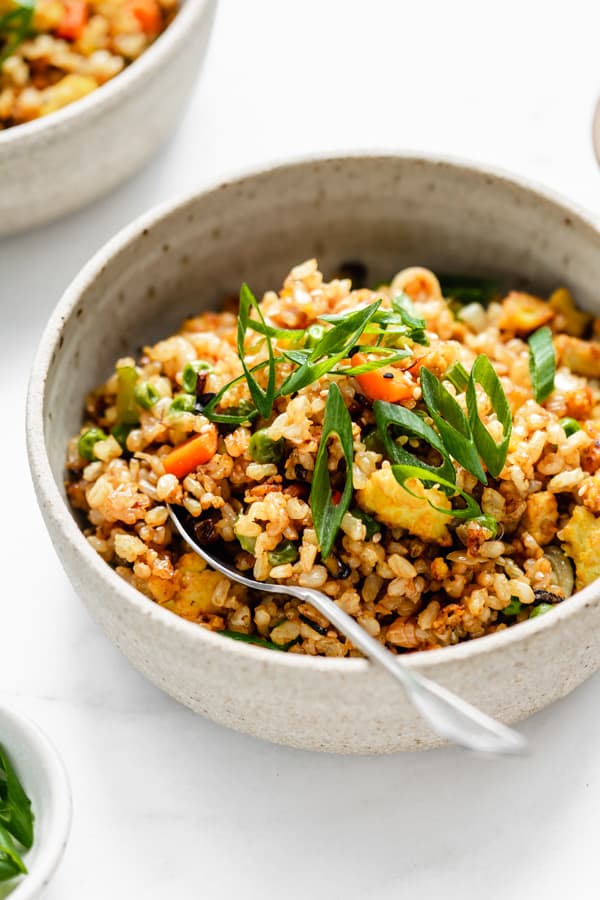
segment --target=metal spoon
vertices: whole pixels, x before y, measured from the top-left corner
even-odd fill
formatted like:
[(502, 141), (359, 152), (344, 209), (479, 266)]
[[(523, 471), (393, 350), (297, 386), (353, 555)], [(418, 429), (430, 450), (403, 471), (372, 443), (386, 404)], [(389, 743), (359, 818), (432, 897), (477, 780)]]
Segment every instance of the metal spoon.
[(254, 590), (270, 593), (285, 593), (313, 606), (370, 659), (380, 665), (402, 685), (409, 700), (436, 734), (467, 749), (486, 753), (519, 754), (527, 750), (527, 743), (523, 736), (487, 715), (446, 689), (404, 665), (402, 659), (392, 653), (362, 628), (355, 619), (346, 613), (327, 595), (317, 590), (294, 585), (282, 585), (257, 581), (244, 575), (231, 564), (209, 553), (191, 537), (173, 507), (168, 507), (172, 522), (184, 541), (213, 568), (233, 580)]

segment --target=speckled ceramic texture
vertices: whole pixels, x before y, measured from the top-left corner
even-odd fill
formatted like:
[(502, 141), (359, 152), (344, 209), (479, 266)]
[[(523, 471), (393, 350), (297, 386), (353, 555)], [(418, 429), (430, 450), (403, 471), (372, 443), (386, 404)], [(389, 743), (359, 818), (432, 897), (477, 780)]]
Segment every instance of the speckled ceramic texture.
[[(43, 895), (64, 853), (71, 825), (71, 791), (64, 766), (56, 750), (41, 730), (30, 720), (19, 712), (14, 705), (7, 705), (0, 697), (0, 743), (5, 748), (16, 771), (31, 801), (35, 817), (33, 848), (23, 856), (29, 874), (17, 880), (0, 884), (0, 899), (10, 895), (10, 900), (32, 900)], [(14, 887), (9, 894), (5, 893), (9, 884)]]
[(109, 191), (138, 170), (150, 156), (173, 131), (184, 110), (208, 46), (217, 0), (183, 0), (182, 8), (175, 19), (151, 47), (127, 69), (92, 94), (48, 116), (0, 132), (0, 236), (42, 224), (80, 207)]
[[(448, 271), (517, 275), (522, 284), (543, 291), (562, 283), (570, 286), (583, 306), (599, 314), (600, 233), (576, 211), (544, 193), (506, 177), (449, 161), (395, 156), (363, 156), (302, 161), (242, 177), (150, 215), (123, 231), (88, 264), (64, 295), (47, 328), (34, 365), (28, 401), (27, 426), (31, 470), (41, 509), (58, 553), (71, 580), (95, 619), (138, 670), (177, 700), (225, 725), (274, 741), (317, 750), (364, 753), (429, 747), (438, 743), (390, 678), (364, 660), (314, 658), (273, 652), (228, 640), (194, 625), (157, 606), (122, 581), (87, 544), (65, 502), (62, 471), (67, 440), (80, 426), (84, 393), (108, 376), (118, 356), (135, 352), (142, 342), (168, 334), (186, 314), (210, 308), (246, 279), (256, 292), (279, 285), (293, 264), (316, 255), (327, 276), (344, 260), (358, 259), (368, 264), (371, 284), (388, 277), (407, 264), (421, 264)], [(548, 615), (460, 646), (407, 656), (404, 661), (505, 722), (516, 722), (569, 692), (600, 665), (600, 592), (595, 584)]]

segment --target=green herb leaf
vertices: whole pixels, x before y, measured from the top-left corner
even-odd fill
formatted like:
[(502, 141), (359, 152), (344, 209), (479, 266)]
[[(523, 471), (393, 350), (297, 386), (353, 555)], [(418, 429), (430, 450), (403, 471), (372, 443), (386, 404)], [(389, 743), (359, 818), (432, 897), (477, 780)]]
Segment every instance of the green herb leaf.
[[(310, 501), (312, 515), (322, 557), (327, 558), (331, 551), (344, 515), (349, 507), (353, 492), (352, 481), (353, 451), (352, 422), (337, 383), (332, 383), (329, 388), (325, 410), (324, 423), (311, 486)], [(338, 503), (334, 505), (330, 481), (328, 465), (328, 441), (333, 434), (339, 439), (346, 464), (346, 481), (342, 495)]]
[(16, 7), (0, 17), (0, 39), (5, 42), (0, 52), (0, 67), (15, 51), (31, 32), (35, 4), (34, 0), (17, 0)]
[(11, 835), (6, 829), (0, 826), (0, 882), (7, 881), (21, 874), (27, 874), (27, 869), (17, 850)]
[(420, 376), (423, 399), (431, 416), (441, 436), (446, 449), (446, 454), (451, 454), (455, 460), (483, 483), (487, 485), (487, 479), (481, 464), (469, 423), (462, 410), (455, 399), (432, 373), (423, 366), (420, 371)]
[(469, 380), (469, 374), (461, 363), (458, 361), (452, 364), (444, 374), (444, 380), (450, 381), (450, 382), (459, 393), (463, 392), (466, 390)]
[[(433, 477), (441, 478), (454, 485), (456, 477), (456, 472), (449, 458), (448, 452), (438, 434), (419, 416), (413, 412), (399, 405), (377, 400), (373, 406), (378, 432), (383, 441), (386, 452), (390, 460), (396, 464), (420, 467), (425, 470)], [(442, 458), (442, 463), (438, 466), (431, 466), (421, 460), (416, 456), (397, 444), (390, 433), (392, 427), (398, 429), (401, 434), (408, 435), (422, 440), (439, 453)]]
[(0, 744), (0, 824), (5, 828), (24, 846), (29, 849), (33, 843), (33, 827), (34, 817), (31, 807), (31, 801), (25, 792), (4, 748)]
[(304, 329), (291, 329), (279, 328), (266, 323), (262, 316), (260, 321), (250, 318), (248, 321), (248, 328), (264, 336), (279, 340), (288, 341), (291, 343), (295, 343), (303, 339), (306, 333)]
[(456, 274), (443, 274), (438, 276), (443, 295), (457, 301), (462, 305), (474, 302), (480, 303), (484, 307), (488, 306), (491, 300), (499, 296), (500, 286), (498, 282), (492, 279)]
[(272, 650), (285, 651), (296, 642), (295, 640), (283, 645), (279, 645), (275, 643), (256, 636), (224, 629), (217, 633), (237, 641), (251, 644)]
[[(472, 368), (467, 388), (466, 399), (469, 415), (469, 422), (478, 451), (492, 476), (497, 478), (505, 464), (512, 428), (512, 413), (500, 381), (492, 365), (487, 356), (479, 355)], [(475, 384), (481, 385), (489, 398), (492, 408), (503, 428), (503, 437), (499, 445), (495, 442), (479, 417)]]
[(268, 381), (266, 389), (261, 388), (253, 376), (245, 361), (245, 336), (250, 323), (250, 310), (255, 308), (261, 324), (266, 327), (259, 304), (247, 284), (243, 283), (240, 293), (240, 305), (238, 321), (237, 342), (238, 353), (244, 372), (252, 399), (261, 416), (268, 418), (271, 413), (275, 396), (275, 386), (276, 368), (271, 336), (267, 334), (266, 337), (268, 353)]
[(490, 530), (494, 537), (497, 532), (497, 523), (491, 516), (484, 516), (478, 503), (468, 494), (451, 483), (433, 475), (426, 468), (404, 465), (392, 465), (392, 472), (396, 480), (412, 496), (422, 499), (420, 495), (416, 494), (408, 488), (406, 482), (412, 479), (417, 479), (425, 485), (437, 486), (451, 490), (453, 494), (462, 497), (466, 504), (466, 509), (445, 509), (434, 504), (426, 497), (428, 504), (435, 510), (451, 517), (468, 520), (475, 519), (480, 520), (483, 525)]
[(309, 350), (295, 351), (284, 351), (284, 355), (299, 366), (284, 381), (279, 390), (279, 395), (287, 396), (318, 380), (333, 369), (343, 359), (347, 358), (350, 352), (379, 308), (381, 301), (379, 300), (371, 305), (340, 317), (322, 317), (326, 321), (335, 318), (337, 324), (325, 332), (324, 336)]
[(541, 404), (553, 392), (556, 367), (556, 360), (551, 330), (546, 325), (532, 334), (529, 339), (529, 366), (531, 381), (536, 402)]

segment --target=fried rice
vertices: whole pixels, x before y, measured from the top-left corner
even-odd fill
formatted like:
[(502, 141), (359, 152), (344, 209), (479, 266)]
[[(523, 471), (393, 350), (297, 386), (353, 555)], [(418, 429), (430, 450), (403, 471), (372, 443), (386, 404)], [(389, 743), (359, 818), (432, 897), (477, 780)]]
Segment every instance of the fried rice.
[[(558, 288), (548, 300), (518, 291), (481, 293), (477, 280), (441, 279), (422, 267), (402, 270), (388, 283), (369, 290), (342, 276), (326, 282), (313, 259), (291, 270), (279, 292), (268, 291), (250, 317), (259, 329), (242, 332), (243, 357), (263, 395), (269, 391), (269, 340), (278, 362), (273, 371), (277, 390), (299, 366), (308, 348), (350, 314), (376, 303), (385, 314), (398, 294), (412, 301), (410, 320), (425, 325), (422, 333), (399, 330), (395, 342), (363, 334), (360, 359), (355, 348), (298, 390), (275, 396), (268, 416), (258, 414), (239, 352), (239, 321), (230, 298), (223, 312), (207, 312), (185, 321), (179, 332), (143, 349), (140, 358), (118, 359), (114, 373), (88, 397), (82, 431), (70, 441), (67, 454), (67, 493), (89, 543), (120, 576), (163, 608), (213, 631), (294, 653), (333, 656), (359, 655), (353, 646), (311, 607), (285, 595), (285, 584), (321, 589), (376, 638), (396, 653), (432, 649), (490, 634), (551, 610), (600, 574), (600, 321), (578, 310), (566, 288)], [(392, 427), (386, 446), (377, 430), (376, 408), (402, 407), (430, 428), (436, 423), (422, 397), (425, 368), (467, 415), (467, 388), (451, 371), (469, 374), (478, 358), (490, 360), (509, 406), (512, 429), (498, 476), (477, 477), (447, 452), (453, 483), (397, 478), (394, 447), (405, 449), (425, 465), (439, 465), (439, 454), (414, 434)], [(186, 511), (190, 533), (205, 546), (222, 546), (242, 572), (282, 585), (281, 597), (252, 592), (213, 571), (183, 543), (170, 524), (167, 504), (176, 504)], [(548, 398), (536, 400), (529, 339), (538, 329), (551, 329), (554, 375)], [(351, 425), (351, 458), (345, 458), (339, 431), (321, 441), (329, 399), (338, 388)], [(477, 384), (477, 412), (498, 447), (503, 435), (497, 407)], [(321, 501), (338, 524), (327, 553), (320, 552), (325, 539), (318, 512)], [(330, 485), (317, 497), (313, 480), (322, 453)], [(196, 446), (205, 448), (191, 469), (179, 463)], [(358, 362), (366, 362), (366, 373), (343, 374)], [(481, 515), (466, 514), (473, 503)]]
[(172, 20), (177, 10), (178, 0), (36, 0), (35, 5), (26, 0), (0, 0), (0, 130), (25, 123), (53, 112), (89, 94), (117, 75), (144, 52)]

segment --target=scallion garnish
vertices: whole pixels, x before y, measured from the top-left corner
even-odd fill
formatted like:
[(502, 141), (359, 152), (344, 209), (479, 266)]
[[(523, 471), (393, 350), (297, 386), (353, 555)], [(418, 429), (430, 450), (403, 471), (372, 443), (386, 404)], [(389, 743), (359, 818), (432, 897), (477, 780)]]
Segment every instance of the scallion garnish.
[(35, 0), (16, 0), (14, 8), (0, 16), (0, 40), (5, 41), (0, 51), (0, 67), (17, 49), (29, 35), (31, 31), (35, 4)]
[(448, 368), (444, 375), (444, 379), (450, 382), (459, 393), (463, 392), (466, 390), (469, 380), (469, 375), (463, 365), (458, 361), (456, 361)]
[(556, 357), (550, 328), (544, 326), (532, 334), (529, 339), (529, 366), (531, 381), (536, 402), (541, 404), (553, 392), (556, 367)]
[[(473, 365), (467, 388), (466, 399), (469, 416), (469, 423), (478, 452), (493, 477), (498, 477), (505, 463), (512, 429), (512, 413), (500, 381), (489, 359), (484, 355), (479, 355)], [(476, 383), (482, 387), (489, 398), (492, 408), (503, 428), (503, 437), (499, 445), (495, 442), (479, 417), (477, 404)]]
[[(311, 487), (310, 500), (313, 522), (317, 536), (322, 557), (326, 559), (330, 554), (343, 518), (350, 505), (353, 491), (352, 479), (353, 449), (352, 422), (337, 383), (332, 383), (329, 387), (321, 438), (317, 454)], [(343, 454), (346, 468), (344, 489), (337, 503), (334, 503), (329, 474), (329, 464), (328, 444), (330, 437), (338, 437)]]
[(250, 312), (253, 308), (257, 313), (261, 324), (266, 327), (259, 304), (247, 284), (243, 283), (240, 293), (240, 303), (237, 334), (237, 347), (238, 353), (252, 399), (260, 415), (267, 419), (270, 415), (275, 397), (275, 388), (276, 368), (271, 335), (266, 333), (266, 338), (268, 354), (268, 381), (266, 389), (262, 388), (255, 379), (245, 360), (245, 338), (250, 320)]
[(493, 538), (497, 533), (497, 523), (494, 518), (483, 514), (481, 508), (474, 498), (450, 482), (435, 476), (429, 470), (422, 467), (403, 465), (392, 465), (392, 472), (396, 480), (408, 493), (419, 499), (424, 498), (408, 488), (406, 483), (414, 478), (424, 485), (438, 486), (446, 489), (454, 495), (460, 496), (464, 500), (466, 505), (464, 509), (445, 509), (434, 504), (427, 498), (427, 502), (434, 510), (454, 518), (475, 520), (492, 533)]
[[(420, 467), (427, 470), (431, 476), (441, 478), (453, 484), (456, 478), (456, 474), (445, 446), (438, 434), (417, 414), (399, 405), (382, 401), (374, 401), (373, 408), (378, 430), (383, 441), (386, 453), (391, 461), (396, 464)], [(390, 432), (392, 427), (402, 434), (422, 440), (439, 453), (442, 459), (442, 463), (436, 467), (427, 464), (398, 444), (393, 438)]]
[(182, 385), (185, 392), (191, 394), (196, 392), (198, 377), (201, 372), (207, 373), (213, 370), (213, 367), (207, 362), (200, 360), (193, 360), (185, 365), (182, 374)]
[(461, 304), (466, 304), (476, 302), (486, 307), (492, 299), (499, 296), (500, 288), (498, 282), (492, 279), (456, 274), (443, 274), (438, 276), (443, 295), (456, 301)]
[(559, 420), (559, 424), (562, 426), (566, 436), (569, 437), (577, 432), (581, 430), (581, 426), (577, 420), (571, 417), (564, 417)]
[(487, 485), (487, 479), (481, 464), (478, 452), (468, 420), (455, 399), (446, 389), (435, 375), (423, 366), (420, 371), (423, 399), (440, 435), (441, 435), (447, 454), (451, 455), (455, 460), (483, 483)]
[(295, 640), (283, 645), (279, 645), (275, 643), (251, 634), (247, 634), (224, 629), (218, 632), (219, 634), (234, 640), (255, 645), (272, 650), (285, 651), (296, 642)]

